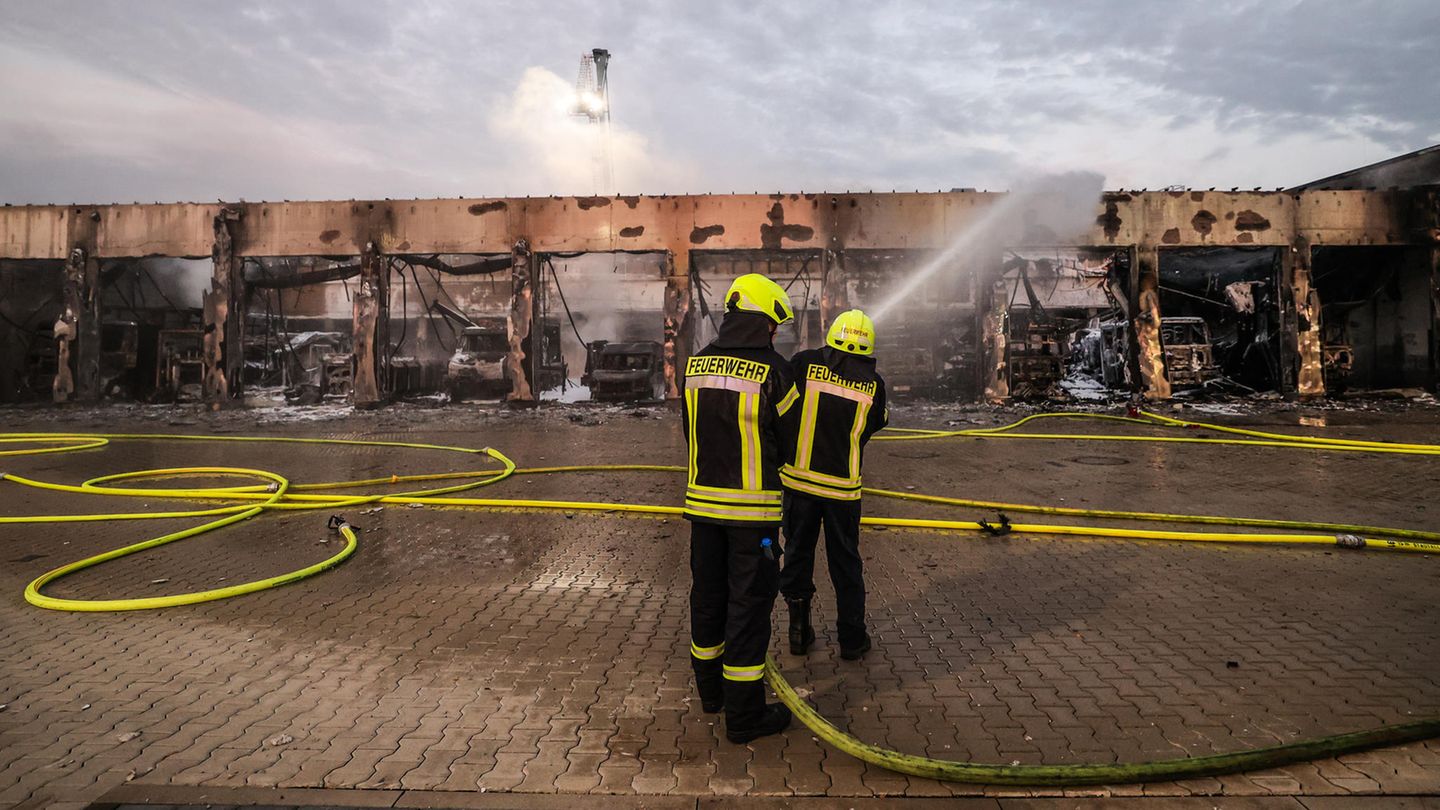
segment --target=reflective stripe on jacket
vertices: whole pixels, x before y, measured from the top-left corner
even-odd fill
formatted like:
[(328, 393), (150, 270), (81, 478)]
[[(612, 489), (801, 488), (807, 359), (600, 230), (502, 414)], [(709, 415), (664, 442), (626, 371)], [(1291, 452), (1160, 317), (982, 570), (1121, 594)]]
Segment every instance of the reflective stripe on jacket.
[[(787, 362), (770, 347), (768, 330), (762, 346), (732, 344), (745, 341), (726, 341), (727, 331), (722, 328), (721, 338), (687, 360), (684, 369), (684, 423), (688, 453), (688, 474), (684, 513), (687, 518), (700, 521), (755, 526), (777, 525), (781, 519), (782, 490), (778, 476), (784, 445), (793, 442), (788, 433), (782, 435), (781, 419), (798, 400)], [(764, 317), (731, 313), (726, 315), (726, 325), (735, 317)]]
[(870, 438), (888, 423), (885, 383), (876, 372), (873, 359), (848, 354), (828, 348), (799, 352), (792, 360), (800, 406), (787, 418), (794, 423), (795, 440), (787, 447), (786, 462), (780, 470), (783, 487), (802, 494), (837, 500), (855, 500), (861, 498), (863, 447)]

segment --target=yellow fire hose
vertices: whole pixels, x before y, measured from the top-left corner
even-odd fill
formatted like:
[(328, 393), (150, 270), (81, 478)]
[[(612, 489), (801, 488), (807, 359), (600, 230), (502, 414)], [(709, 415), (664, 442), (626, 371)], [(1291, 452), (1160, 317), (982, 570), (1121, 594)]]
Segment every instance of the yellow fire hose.
[[(267, 510), (334, 509), (375, 502), (381, 496), (328, 497), (306, 502), (294, 502), (306, 497), (289, 494), (290, 481), (268, 471), (234, 467), (193, 467), (136, 471), (93, 478), (77, 486), (38, 481), (11, 474), (0, 475), (0, 479), (33, 487), (68, 493), (179, 499), (255, 500), (255, 504), (185, 512), (132, 513), (44, 516), (0, 516), (0, 523), (72, 522), (156, 518), (175, 518), (225, 515), (211, 522), (75, 561), (45, 573), (26, 585), (25, 600), (38, 607), (67, 611), (100, 612), (164, 608), (224, 599), (296, 582), (337, 565), (355, 552), (359, 544), (352, 527), (341, 519), (333, 524), (345, 543), (335, 555), (319, 562), (288, 573), (221, 588), (157, 597), (103, 600), (62, 599), (40, 593), (45, 586), (72, 573), (240, 522)], [(300, 443), (305, 444), (402, 447), (481, 454), (502, 462), (502, 469), (489, 471), (485, 478), (453, 486), (402, 493), (406, 497), (447, 494), (467, 490), (503, 479), (514, 472), (515, 465), (499, 451), (409, 443), (293, 438), (188, 436), (184, 435), (106, 434), (57, 436), (49, 434), (7, 434), (0, 441), (75, 442), (66, 448), (37, 448), (37, 453), (91, 449), (105, 446), (111, 439), (146, 439)], [(114, 482), (150, 478), (198, 477), (254, 477), (271, 483), (261, 486), (194, 488), (113, 487)]]
[[(101, 449), (114, 440), (265, 442), (432, 450), (484, 455), (502, 465), (497, 469), (399, 476), (313, 484), (294, 484), (280, 475), (257, 469), (209, 466), (144, 470), (97, 477), (74, 486), (0, 473), (0, 480), (64, 493), (225, 502), (230, 505), (197, 510), (68, 515), (0, 516), (3, 523), (53, 523), (199, 517), (216, 518), (203, 524), (69, 563), (39, 576), (25, 588), (25, 600), (40, 608), (72, 611), (112, 611), (163, 608), (223, 599), (295, 582), (339, 564), (359, 548), (355, 530), (341, 518), (330, 518), (345, 544), (334, 556), (292, 572), (227, 587), (159, 597), (100, 600), (63, 599), (42, 594), (42, 588), (71, 573), (240, 522), (267, 511), (328, 510), (373, 503), (477, 508), (618, 512), (670, 516), (681, 515), (679, 507), (615, 502), (455, 497), (457, 493), (500, 482), (513, 475), (632, 471), (683, 472), (685, 468), (665, 465), (580, 465), (520, 469), (498, 450), (391, 441), (144, 434), (0, 433), (0, 446), (21, 445), (18, 449), (0, 449), (0, 457)], [(905, 754), (864, 743), (836, 727), (800, 698), (771, 658), (767, 658), (767, 680), (780, 698), (811, 731), (836, 748), (880, 767), (918, 776), (977, 784), (1048, 786), (1059, 787), (1193, 778), (1266, 768), (1440, 736), (1440, 718), (1226, 754), (1133, 764), (1043, 765), (999, 765), (949, 761)], [(1197, 542), (1318, 544), (1395, 551), (1440, 553), (1440, 533), (1354, 524), (1060, 507), (985, 501), (867, 488), (867, 494), (948, 506), (1089, 518), (1297, 530), (1309, 533), (1208, 532), (1044, 524), (1006, 524), (1006, 531), (1025, 535), (1080, 536)], [(1232, 445), (1329, 451), (1416, 455), (1440, 455), (1440, 445), (1391, 443), (1272, 433), (1182, 420), (1142, 411), (1138, 418), (1086, 413), (1039, 413), (1004, 426), (949, 431), (893, 429), (878, 440), (907, 441), (948, 438), (1152, 442)], [(1026, 424), (1040, 419), (1079, 419), (1219, 433), (1246, 438), (1016, 432)], [(866, 526), (976, 533), (995, 528), (980, 521), (866, 517)], [(246, 478), (264, 483), (233, 486), (153, 488), (123, 486), (129, 480), (198, 478)], [(459, 479), (459, 484), (387, 494), (336, 495), (333, 490)]]

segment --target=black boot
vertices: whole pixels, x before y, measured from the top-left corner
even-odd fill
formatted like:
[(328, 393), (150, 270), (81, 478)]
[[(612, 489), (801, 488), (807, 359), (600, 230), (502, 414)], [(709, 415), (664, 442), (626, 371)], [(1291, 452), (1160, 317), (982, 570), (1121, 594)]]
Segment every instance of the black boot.
[(842, 643), (840, 654), (842, 659), (850, 661), (857, 660), (863, 657), (866, 653), (872, 649), (872, 641), (867, 633), (863, 633), (858, 640), (853, 640), (847, 643)]
[(722, 711), (725, 704), (722, 660), (718, 659), (704, 661), (692, 658), (692, 665), (701, 702), (702, 712), (712, 714)]
[(795, 655), (805, 655), (815, 640), (815, 634), (810, 621), (811, 600), (807, 597), (795, 598), (786, 597), (785, 601), (789, 610), (789, 634), (790, 654)]
[(781, 704), (765, 704), (765, 687), (762, 681), (742, 682), (726, 680), (725, 686), (726, 737), (733, 744), (745, 744), (759, 738), (779, 733), (789, 727), (792, 716), (790, 710)]

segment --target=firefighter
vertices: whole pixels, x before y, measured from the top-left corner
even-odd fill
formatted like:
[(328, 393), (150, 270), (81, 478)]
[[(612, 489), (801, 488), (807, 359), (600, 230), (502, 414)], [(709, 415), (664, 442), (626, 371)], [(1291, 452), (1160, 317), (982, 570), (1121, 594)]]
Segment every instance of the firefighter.
[(776, 328), (794, 317), (786, 292), (760, 273), (738, 277), (726, 293), (724, 315), (717, 339), (687, 361), (684, 371), (684, 425), (688, 449), (688, 478), (684, 514), (691, 523), (691, 659), (704, 712), (725, 712), (726, 738), (739, 745), (786, 729), (792, 718), (786, 706), (765, 703), (764, 664), (771, 635), (771, 614), (778, 591), (782, 498), (779, 471), (783, 446), (794, 441), (781, 433), (782, 419), (798, 398), (787, 361), (772, 348)]
[(804, 655), (816, 638), (810, 619), (816, 544), (823, 525), (828, 566), (836, 597), (838, 639), (843, 660), (858, 660), (872, 647), (865, 623), (865, 592), (859, 543), (861, 511), (861, 471), (864, 445), (889, 422), (885, 386), (873, 358), (875, 335), (872, 320), (858, 309), (839, 314), (829, 329), (824, 348), (798, 352), (791, 361), (800, 401), (786, 420), (795, 422), (795, 440), (786, 446), (786, 462), (780, 472), (784, 493), (784, 537), (787, 552), (780, 585), (789, 611), (789, 641), (791, 654)]

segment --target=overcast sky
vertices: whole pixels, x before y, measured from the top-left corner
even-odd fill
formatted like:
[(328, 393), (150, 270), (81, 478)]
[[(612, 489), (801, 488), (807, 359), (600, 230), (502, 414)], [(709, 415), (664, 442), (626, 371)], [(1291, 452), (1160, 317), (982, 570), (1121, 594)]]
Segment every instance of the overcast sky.
[(1007, 188), (1029, 173), (1083, 170), (1102, 172), (1110, 188), (1288, 186), (1440, 141), (1440, 4), (1437, 0), (1207, 2), (1113, 1), (846, 3), (831, 0), (772, 2), (465, 2), (442, 0), (278, 2), (5, 0), (0, 19), (0, 201), (36, 203), (594, 194), (595, 129), (565, 114), (582, 52), (610, 49), (616, 191), (628, 193)]

